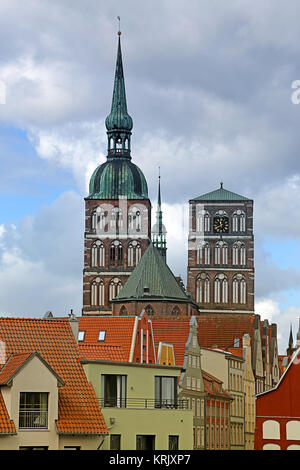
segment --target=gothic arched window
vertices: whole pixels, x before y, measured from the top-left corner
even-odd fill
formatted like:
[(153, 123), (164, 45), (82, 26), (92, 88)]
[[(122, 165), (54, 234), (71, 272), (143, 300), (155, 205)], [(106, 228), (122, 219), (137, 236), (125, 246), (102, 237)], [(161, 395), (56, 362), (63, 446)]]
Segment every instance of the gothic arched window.
[(128, 245), (127, 256), (127, 263), (129, 267), (133, 267), (133, 266), (137, 265), (141, 258), (141, 247), (139, 243), (135, 240), (134, 240)]
[(110, 246), (110, 264), (113, 265), (122, 265), (123, 259), (123, 248), (121, 243), (117, 240), (115, 240)]
[(91, 227), (93, 231), (100, 230), (102, 231), (106, 229), (106, 222), (107, 212), (101, 207), (99, 206), (93, 210), (91, 217)]
[(97, 266), (101, 267), (105, 266), (105, 249), (103, 243), (99, 240), (97, 240), (97, 241), (93, 243), (91, 251), (91, 266)]
[(128, 314), (126, 307), (123, 305), (120, 310), (119, 315), (122, 316), (127, 316)]
[(98, 278), (95, 278), (91, 285), (91, 305), (96, 306), (103, 306), (105, 301), (104, 296), (104, 283), (102, 279)]
[(116, 297), (120, 291), (122, 284), (120, 280), (121, 279), (115, 278), (111, 280), (109, 286), (109, 301), (110, 301)]
[(246, 228), (246, 217), (244, 211), (243, 211), (239, 209), (235, 211), (232, 216), (232, 231), (235, 232), (245, 232)]
[(218, 241), (215, 245), (215, 257), (214, 255), (215, 260), (215, 264), (220, 265), (227, 265), (228, 263), (228, 244), (222, 241)]
[(235, 242), (233, 246), (232, 259), (233, 265), (242, 266), (246, 265), (246, 248), (244, 244), (244, 243), (237, 241), (239, 242)]
[(204, 263), (205, 265), (209, 265), (210, 263), (210, 246), (209, 242), (206, 242), (204, 246)]
[(210, 231), (210, 215), (208, 211), (202, 209), (198, 211), (196, 221), (196, 231), (201, 233)]
[(145, 309), (145, 313), (150, 316), (154, 314), (154, 311), (151, 305), (147, 305)]
[(221, 273), (216, 276), (214, 283), (214, 301), (217, 303), (227, 303), (228, 301), (228, 281), (226, 276), (222, 273)]
[(128, 217), (128, 230), (135, 232), (140, 232), (142, 227), (141, 226), (142, 219), (141, 218), (141, 209), (138, 207), (134, 207), (136, 206), (129, 208)]
[(179, 306), (175, 306), (172, 310), (171, 315), (174, 316), (178, 316), (180, 315), (180, 311), (178, 307)]
[(235, 303), (246, 304), (247, 300), (247, 288), (246, 281), (243, 275), (242, 274), (238, 274), (233, 278), (232, 289), (232, 299), (233, 303)]
[(208, 303), (210, 300), (210, 281), (209, 277), (206, 273), (202, 273), (197, 277), (196, 282), (196, 302), (201, 303)]

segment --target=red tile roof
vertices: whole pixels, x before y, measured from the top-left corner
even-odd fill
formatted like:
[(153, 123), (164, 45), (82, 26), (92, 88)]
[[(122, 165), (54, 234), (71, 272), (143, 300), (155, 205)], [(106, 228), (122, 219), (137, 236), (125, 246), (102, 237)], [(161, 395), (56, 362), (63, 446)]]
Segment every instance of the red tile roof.
[[(11, 354), (26, 354), (30, 351), (37, 351), (63, 381), (66, 384), (58, 389), (58, 412), (57, 429), (60, 434), (79, 434), (83, 433), (88, 435), (108, 433), (107, 428), (92, 385), (87, 380), (79, 356), (77, 344), (71, 329), (69, 319), (39, 319), (7, 318), (1, 317), (0, 322), (0, 340), (5, 343), (6, 361)], [(3, 400), (1, 396), (0, 405), (0, 430), (6, 429), (8, 423)], [(1, 420), (5, 420), (5, 425), (1, 424)]]
[[(159, 342), (163, 342), (173, 344), (174, 348), (175, 358), (176, 365), (182, 366), (183, 364), (185, 352), (185, 346), (188, 339), (190, 328), (190, 319), (157, 319), (153, 318), (152, 323), (156, 353), (158, 350)], [(198, 322), (198, 316), (197, 319)]]
[(222, 381), (221, 381), (207, 372), (203, 370), (202, 371), (202, 375), (204, 383), (204, 388), (207, 393), (212, 394), (215, 396), (218, 396), (223, 398), (232, 399), (232, 396), (228, 393), (222, 388)]
[(204, 315), (202, 314), (197, 317), (198, 327), (198, 339), (200, 347), (227, 349), (233, 348), (235, 338), (239, 338), (241, 342), (243, 335), (249, 333), (252, 343), (254, 335), (254, 315), (244, 314), (220, 314), (212, 315), (214, 314)]
[(101, 344), (97, 345), (93, 344), (80, 344), (80, 355), (82, 359), (93, 360), (114, 361), (127, 362), (127, 360), (123, 350), (122, 346), (114, 345), (107, 345)]
[(15, 426), (12, 420), (10, 420), (6, 407), (1, 391), (0, 393), (0, 434), (15, 434), (16, 432)]
[(6, 383), (31, 355), (31, 354), (32, 353), (28, 352), (26, 353), (16, 354), (12, 354), (4, 365), (0, 371), (0, 384), (2, 384)]
[[(81, 357), (86, 356), (88, 351), (86, 347), (88, 345), (97, 345), (105, 344), (105, 346), (117, 346), (123, 350), (123, 360), (129, 361), (133, 337), (134, 327), (137, 317), (133, 316), (125, 317), (120, 317), (104, 316), (102, 317), (79, 317), (79, 331), (85, 331), (84, 340), (79, 342), (79, 351)], [(106, 333), (104, 343), (99, 343), (98, 339), (99, 335), (99, 331), (105, 331)], [(99, 353), (108, 354), (108, 348), (98, 348)], [(96, 353), (96, 349), (94, 349), (94, 353)], [(114, 350), (110, 350), (111, 354)], [(118, 353), (120, 355), (120, 349)]]

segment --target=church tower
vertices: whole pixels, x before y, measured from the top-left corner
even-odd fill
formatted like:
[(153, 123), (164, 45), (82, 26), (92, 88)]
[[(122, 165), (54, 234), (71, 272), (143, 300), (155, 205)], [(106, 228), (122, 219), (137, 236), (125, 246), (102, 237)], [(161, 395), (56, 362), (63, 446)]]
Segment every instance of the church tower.
[(148, 189), (146, 180), (142, 172), (131, 160), (131, 140), (133, 121), (127, 110), (127, 106), (121, 49), (120, 32), (119, 30), (117, 56), (111, 110), (105, 121), (108, 145), (106, 162), (97, 167), (91, 177), (89, 187), (89, 194), (85, 199), (84, 267), (83, 274), (83, 306), (82, 315), (111, 314), (111, 300), (115, 298), (148, 247), (151, 237), (151, 205), (148, 195)]
[(152, 229), (152, 241), (153, 245), (157, 248), (166, 263), (166, 254), (167, 250), (166, 241), (166, 229), (162, 222), (161, 196), (160, 179), (160, 175), (159, 173), (158, 193), (158, 197), (156, 217), (156, 222)]
[(187, 290), (191, 293), (193, 299), (197, 304), (201, 313), (241, 313), (254, 314), (254, 246), (253, 223), (253, 200), (224, 189), (222, 182), (219, 189), (197, 197), (189, 201), (189, 228)]

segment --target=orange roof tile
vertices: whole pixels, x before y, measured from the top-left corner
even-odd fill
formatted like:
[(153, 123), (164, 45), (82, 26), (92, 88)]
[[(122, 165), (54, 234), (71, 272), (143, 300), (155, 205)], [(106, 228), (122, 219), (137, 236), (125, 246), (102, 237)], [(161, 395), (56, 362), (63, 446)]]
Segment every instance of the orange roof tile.
[(1, 391), (0, 392), (0, 434), (15, 434), (16, 432), (15, 426), (12, 420), (10, 420), (6, 407)]
[[(133, 316), (123, 317), (111, 317), (104, 316), (102, 317), (79, 317), (79, 331), (85, 331), (84, 340), (79, 342), (79, 350), (81, 358), (85, 354), (84, 351), (86, 351), (86, 345), (96, 345), (103, 344), (107, 346), (118, 346), (122, 348), (125, 359), (125, 361), (129, 361), (131, 349), (134, 327), (137, 317)], [(99, 335), (99, 331), (105, 331), (106, 333), (104, 342), (99, 343), (98, 339)], [(104, 349), (99, 349), (100, 354), (104, 352)]]
[(213, 376), (207, 372), (203, 370), (202, 371), (202, 375), (204, 382), (204, 387), (206, 392), (220, 397), (232, 399), (232, 396), (223, 389), (222, 385), (222, 381)]
[(95, 360), (111, 361), (115, 361), (126, 362), (126, 357), (123, 350), (122, 346), (115, 345), (93, 344), (80, 344), (80, 355), (82, 359)]
[(254, 315), (244, 314), (218, 314), (214, 315), (212, 314), (206, 315), (202, 314), (197, 317), (198, 327), (198, 339), (200, 347), (225, 349), (233, 348), (235, 338), (239, 338), (241, 341), (244, 334), (249, 334), (252, 342), (254, 335)]
[[(108, 432), (99, 404), (92, 386), (87, 380), (80, 361), (77, 343), (72, 332), (68, 319), (37, 319), (2, 317), (0, 321), (0, 339), (5, 345), (6, 359), (12, 354), (23, 354), (29, 351), (37, 351), (64, 382), (64, 386), (59, 387), (58, 394), (58, 412), (57, 429), (60, 434), (66, 433), (79, 434), (104, 434)], [(4, 416), (3, 399), (0, 403), (0, 416)]]
[(157, 319), (153, 318), (152, 322), (156, 352), (157, 352), (158, 348), (160, 342), (163, 342), (173, 344), (174, 348), (175, 358), (176, 365), (182, 366), (183, 364), (185, 352), (185, 347), (188, 337), (190, 329), (190, 319)]
[(8, 359), (6, 363), (5, 363), (0, 371), (0, 384), (3, 384), (7, 382), (21, 366), (31, 355), (31, 354), (32, 353), (28, 352), (27, 353), (17, 354), (12, 354)]

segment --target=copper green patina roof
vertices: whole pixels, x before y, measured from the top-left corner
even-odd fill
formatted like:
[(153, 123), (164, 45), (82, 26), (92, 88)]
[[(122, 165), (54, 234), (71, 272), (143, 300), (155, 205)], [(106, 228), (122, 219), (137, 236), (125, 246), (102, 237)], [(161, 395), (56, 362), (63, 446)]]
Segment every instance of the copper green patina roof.
[(114, 302), (123, 302), (126, 300), (150, 299), (167, 300), (173, 300), (177, 302), (191, 302), (191, 300), (183, 291), (172, 272), (165, 262), (158, 250), (150, 242), (150, 244), (139, 262), (127, 281), (122, 288), (119, 293), (113, 301)]
[(133, 125), (133, 121), (127, 110), (127, 107), (120, 38), (120, 31), (119, 34), (117, 56), (111, 111), (107, 117), (105, 122), (107, 131), (108, 143), (108, 148), (107, 161), (97, 167), (90, 179), (88, 199), (117, 199), (124, 196), (128, 199), (148, 199), (148, 189), (146, 180), (142, 172), (136, 165), (131, 162), (131, 132)]
[(146, 180), (141, 170), (134, 164), (126, 159), (117, 158), (119, 159), (109, 159), (104, 163), (96, 168), (90, 180), (89, 191), (89, 198), (96, 199), (117, 199), (121, 196), (125, 196), (129, 199), (144, 199), (148, 198), (148, 189)]
[(220, 188), (216, 190), (207, 193), (192, 199), (194, 201), (220, 201), (249, 200), (248, 198), (238, 194), (230, 191), (223, 188), (223, 183), (221, 183)]

